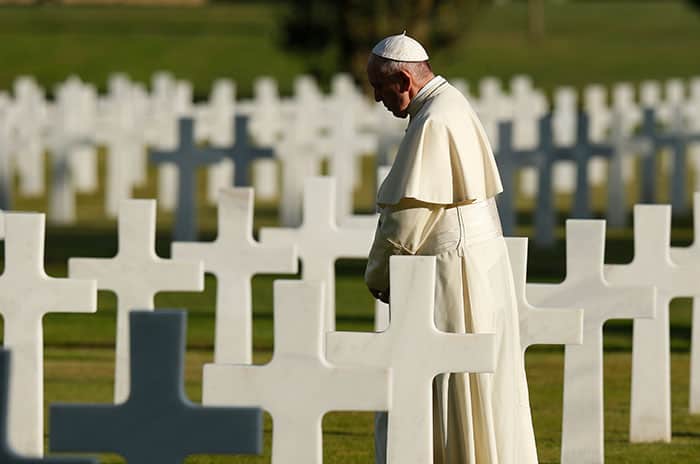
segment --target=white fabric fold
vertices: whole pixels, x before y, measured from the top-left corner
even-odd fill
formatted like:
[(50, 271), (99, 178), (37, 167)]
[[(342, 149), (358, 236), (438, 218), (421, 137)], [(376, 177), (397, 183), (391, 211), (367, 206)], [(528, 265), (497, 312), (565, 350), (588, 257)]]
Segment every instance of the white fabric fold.
[(437, 81), (434, 88), (427, 89), (425, 93), (414, 98), (409, 107), (410, 121), (391, 170), (379, 190), (376, 201), (380, 205), (395, 205), (403, 198), (412, 198), (423, 202), (445, 205), (483, 200), (493, 197), (502, 191), (502, 185), (490, 144), (484, 129), (471, 106), (463, 95), (446, 81)]

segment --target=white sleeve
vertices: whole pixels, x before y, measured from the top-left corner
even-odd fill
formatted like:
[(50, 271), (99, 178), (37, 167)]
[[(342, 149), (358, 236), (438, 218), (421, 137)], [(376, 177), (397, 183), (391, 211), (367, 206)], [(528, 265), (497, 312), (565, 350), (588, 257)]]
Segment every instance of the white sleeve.
[(423, 203), (408, 199), (404, 199), (396, 205), (384, 207), (381, 212), (373, 244), (369, 254), (369, 258), (365, 274), (365, 282), (369, 288), (385, 292), (389, 289), (389, 258), (393, 255), (415, 255), (429, 235), (433, 228), (444, 212), (444, 205), (435, 205)]

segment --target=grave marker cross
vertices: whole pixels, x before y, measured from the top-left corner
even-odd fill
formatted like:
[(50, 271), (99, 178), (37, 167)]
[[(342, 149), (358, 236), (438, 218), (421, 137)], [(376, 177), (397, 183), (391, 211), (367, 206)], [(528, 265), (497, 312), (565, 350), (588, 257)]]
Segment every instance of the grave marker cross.
[[(700, 414), (700, 297), (693, 297), (692, 322), (691, 348), (690, 359), (690, 379), (689, 412), (692, 414)], [(672, 247), (670, 250), (670, 257), (673, 262), (681, 266), (692, 265), (700, 262), (700, 191), (694, 194), (693, 218), (695, 239), (689, 247)]]
[(262, 411), (257, 408), (206, 408), (192, 403), (187, 399), (183, 385), (186, 321), (186, 313), (178, 311), (160, 311), (156, 313), (136, 311), (130, 314), (132, 336), (130, 349), (139, 355), (131, 358), (131, 393), (126, 403), (115, 405), (108, 404), (82, 405), (55, 404), (51, 406), (51, 424), (50, 445), (51, 451), (80, 452), (111, 452), (119, 454), (130, 464), (177, 463), (192, 454), (247, 454), (260, 453), (262, 446)]
[(232, 148), (224, 152), (225, 156), (229, 157), (234, 163), (234, 185), (239, 187), (246, 186), (250, 186), (250, 169), (252, 162), (258, 159), (274, 158), (274, 149), (269, 147), (256, 147), (250, 143), (249, 132), (249, 117), (244, 115), (236, 115), (234, 119), (234, 144)]
[(7, 422), (8, 418), (9, 392), (9, 385), (11, 365), (11, 359), (10, 352), (6, 350), (0, 350), (0, 462), (4, 464), (98, 464), (98, 460), (87, 458), (29, 458), (20, 456), (13, 450), (8, 442), (8, 426)]
[(9, 438), (14, 448), (21, 454), (40, 457), (43, 453), (43, 339), (42, 318), (50, 312), (94, 312), (96, 308), (96, 281), (51, 278), (44, 271), (44, 215), (28, 213), (5, 213), (5, 269), (0, 278), (0, 309), (4, 322), (4, 347), (13, 351), (14, 358), (10, 379)]
[(302, 276), (305, 281), (324, 281), (325, 295), (324, 330), (330, 331), (335, 329), (335, 276), (334, 263), (337, 258), (367, 258), (374, 231), (370, 228), (342, 227), (337, 226), (335, 211), (336, 199), (335, 182), (333, 178), (314, 177), (306, 179), (304, 193), (304, 215), (302, 227), (296, 228), (261, 228), (260, 236), (262, 244), (296, 245), (302, 264)]
[(583, 344), (565, 346), (565, 370), (561, 462), (567, 464), (582, 462), (604, 463), (603, 418), (603, 326), (607, 320), (617, 318), (654, 317), (655, 289), (650, 287), (613, 287), (606, 280), (603, 273), (605, 234), (605, 222), (594, 220), (568, 220), (566, 224), (566, 278), (561, 284), (527, 284), (527, 296), (531, 303), (543, 307), (561, 307), (570, 306), (584, 308)]
[(295, 248), (291, 246), (279, 247), (260, 244), (252, 237), (253, 221), (253, 188), (231, 188), (220, 191), (218, 211), (218, 225), (219, 231), (215, 241), (207, 243), (173, 243), (172, 250), (173, 258), (177, 260), (203, 261), (205, 272), (210, 272), (217, 277), (217, 288), (214, 363), (235, 363), (248, 364), (252, 363), (252, 311), (251, 278), (258, 273), (297, 273), (298, 262)]
[(494, 334), (467, 334), (445, 333), (437, 330), (434, 323), (434, 297), (436, 262), (434, 257), (395, 256), (390, 258), (391, 300), (392, 315), (390, 325), (386, 331), (378, 333), (358, 333), (336, 332), (327, 334), (327, 358), (335, 364), (375, 367), (391, 369), (391, 402), (388, 418), (388, 463), (428, 463), (433, 461), (432, 404), (432, 390), (433, 378), (439, 374), (451, 372), (493, 372), (496, 366), (496, 350)]
[(516, 218), (516, 204), (514, 196), (517, 175), (520, 167), (535, 165), (539, 154), (537, 150), (526, 150), (514, 148), (513, 141), (513, 125), (512, 121), (502, 121), (498, 123), (498, 139), (499, 143), (498, 152), (496, 158), (502, 182), (505, 187), (503, 192), (498, 197), (498, 208), (504, 235), (514, 235), (517, 223)]
[(173, 235), (173, 240), (184, 241), (191, 241), (196, 239), (198, 229), (197, 224), (197, 168), (203, 165), (210, 165), (219, 162), (225, 155), (225, 150), (216, 148), (200, 148), (196, 146), (193, 134), (193, 120), (189, 118), (180, 118), (179, 123), (179, 145), (175, 150), (171, 151), (152, 149), (150, 153), (151, 160), (156, 163), (171, 163), (177, 166), (179, 181), (177, 207)]
[(503, 206), (504, 212), (502, 213), (504, 233), (507, 235), (513, 233), (515, 225), (515, 206), (512, 195), (515, 176), (520, 168), (528, 166), (536, 168), (538, 175), (538, 184), (537, 205), (535, 211), (535, 242), (542, 246), (550, 246), (554, 241), (554, 230), (555, 214), (552, 193), (552, 166), (553, 160), (552, 115), (548, 114), (539, 120), (539, 145), (531, 150), (513, 150), (513, 126), (511, 122), (499, 122), (499, 150), (497, 160), (504, 184), (506, 188), (500, 199), (499, 208)]
[(129, 373), (129, 336), (128, 315), (134, 308), (149, 309), (154, 307), (154, 295), (160, 291), (203, 291), (203, 267), (201, 262), (194, 262), (162, 259), (155, 254), (156, 216), (156, 205), (154, 200), (124, 200), (121, 204), (118, 226), (119, 230), (119, 250), (114, 258), (70, 258), (68, 264), (70, 276), (96, 278), (98, 288), (113, 291), (117, 296), (117, 325), (114, 399), (117, 404), (128, 398)]
[[(577, 134), (575, 144), (571, 146), (559, 147), (554, 147), (554, 157), (558, 160), (569, 160), (575, 162), (577, 175), (576, 188), (572, 213), (573, 217), (580, 219), (586, 219), (590, 217), (591, 213), (589, 193), (590, 192), (589, 177), (589, 161), (595, 158), (603, 157), (608, 159), (612, 157), (614, 152), (613, 146), (608, 144), (596, 143), (591, 142), (589, 135), (589, 116), (584, 112), (579, 112), (577, 120)], [(620, 185), (620, 179), (611, 178), (609, 184)]]
[(648, 149), (641, 161), (642, 166), (641, 179), (641, 203), (656, 203), (656, 155), (663, 147), (672, 150), (673, 162), (673, 173), (670, 183), (670, 197), (674, 215), (683, 215), (687, 213), (686, 187), (686, 149), (689, 142), (695, 139), (693, 135), (689, 137), (673, 131), (664, 133), (658, 131), (657, 124), (656, 111), (652, 108), (644, 108), (643, 121), (640, 135), (649, 142)]
[(604, 267), (605, 276), (612, 285), (646, 285), (656, 287), (656, 318), (649, 320), (634, 320), (633, 333), (632, 389), (630, 412), (630, 442), (671, 441), (670, 344), (669, 304), (673, 298), (700, 296), (697, 277), (700, 272), (700, 262), (686, 264), (682, 266), (672, 263), (670, 255), (671, 207), (667, 205), (636, 205), (634, 209), (634, 259), (630, 264), (618, 265), (608, 265)]
[(377, 139), (375, 135), (363, 133), (357, 130), (353, 111), (345, 110), (333, 116), (333, 121), (330, 127), (330, 134), (322, 140), (325, 144), (323, 151), (329, 154), (329, 174), (336, 179), (337, 188), (336, 197), (336, 212), (338, 220), (341, 221), (353, 213), (353, 196), (355, 187), (359, 185), (359, 156), (368, 153), (377, 152)]
[(612, 146), (613, 150), (608, 162), (608, 201), (606, 214), (607, 226), (618, 228), (626, 227), (627, 222), (626, 205), (626, 181), (624, 173), (625, 163), (630, 161), (630, 153), (638, 153), (648, 150), (648, 141), (638, 137), (629, 135), (624, 124), (624, 116), (618, 112), (614, 112), (610, 126), (609, 142)]
[(71, 155), (74, 151), (88, 145), (89, 141), (69, 135), (60, 127), (54, 127), (47, 137), (47, 146), (50, 152), (51, 170), (51, 184), (49, 196), (48, 216), (50, 223), (67, 224), (74, 222), (76, 214), (75, 183), (75, 173), (72, 172)]
[(538, 344), (550, 344), (581, 345), (583, 338), (583, 309), (570, 308), (536, 308), (527, 301), (526, 292), (527, 258), (527, 238), (515, 237), (506, 237), (506, 243), (508, 248), (514, 280), (514, 288), (518, 305), (520, 328), (520, 341), (523, 352), (530, 346)]
[(274, 285), (274, 356), (268, 365), (258, 366), (209, 364), (204, 367), (203, 400), (206, 405), (259, 405), (273, 416), (272, 464), (322, 464), (322, 418), (325, 413), (334, 410), (386, 410), (389, 405), (389, 373), (387, 369), (357, 367), (337, 367), (328, 363), (324, 351), (324, 319), (323, 284), (319, 282), (276, 281)]

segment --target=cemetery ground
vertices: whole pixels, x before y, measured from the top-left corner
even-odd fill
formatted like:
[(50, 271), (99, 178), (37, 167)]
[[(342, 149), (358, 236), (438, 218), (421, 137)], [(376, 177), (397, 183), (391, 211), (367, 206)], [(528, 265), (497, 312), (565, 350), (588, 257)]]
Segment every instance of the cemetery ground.
[[(60, 8), (49, 4), (38, 8), (0, 7), (0, 63), (0, 89), (8, 89), (17, 74), (31, 74), (48, 87), (74, 73), (104, 89), (109, 73), (121, 70), (146, 83), (154, 70), (165, 69), (194, 82), (197, 99), (205, 98), (215, 77), (231, 77), (237, 81), (240, 95), (250, 96), (253, 79), (265, 74), (277, 77), (282, 93), (291, 94), (293, 78), (304, 70), (302, 59), (281, 51), (278, 29), (278, 3), (250, 2), (201, 8)], [(487, 11), (480, 16), (472, 35), (453, 52), (435, 52), (433, 64), (442, 75), (467, 78), (473, 85), (486, 74), (505, 78), (522, 73), (533, 75), (536, 85), (549, 91), (561, 84), (577, 85), (685, 77), (697, 74), (697, 51), (700, 45), (700, 17), (679, 2), (571, 2), (547, 6), (547, 38), (535, 48), (527, 41), (525, 2), (516, 2), (506, 8)], [(606, 457), (608, 463), (696, 463), (700, 452), (700, 417), (687, 414), (691, 301), (679, 298), (671, 307), (673, 438), (672, 444), (628, 444), (631, 343), (631, 322), (608, 322), (605, 331), (605, 405)], [(45, 402), (112, 402), (115, 318), (116, 298), (108, 292), (100, 292), (97, 314), (53, 315), (45, 317)], [(111, 257), (117, 250), (116, 221), (104, 218), (103, 191), (77, 197), (78, 221), (73, 227), (48, 227), (46, 249), (47, 273), (65, 277), (67, 257)], [(563, 367), (563, 349), (534, 347), (526, 357), (540, 463), (559, 463)], [(156, 297), (156, 307), (188, 309), (187, 393), (194, 402), (201, 398), (201, 365), (212, 361), (216, 280), (208, 276), (204, 293), (162, 293)], [(372, 414), (337, 412), (324, 418), (324, 461), (328, 463), (370, 463), (373, 455)], [(337, 266), (337, 330), (373, 330), (372, 301), (362, 282), (363, 261), (340, 261)], [(255, 363), (263, 363), (271, 358), (273, 346), (272, 279), (295, 276), (256, 276), (253, 289)], [(530, 249), (528, 278), (533, 281), (559, 281), (564, 274), (563, 229), (556, 231), (560, 242), (552, 251)], [(632, 230), (608, 231), (606, 263), (629, 263), (633, 253)], [(268, 416), (265, 428), (265, 457), (192, 457), (188, 463), (269, 463), (272, 424)], [(173, 215), (158, 211), (158, 254), (170, 256), (169, 230)], [(691, 218), (674, 218), (673, 245), (688, 244), (693, 238)], [(257, 202), (255, 228), (276, 225), (276, 211), (272, 204)], [(214, 206), (199, 210), (203, 239), (212, 239), (217, 225)], [(18, 210), (46, 211), (46, 198), (30, 199), (18, 197), (14, 208)], [(355, 199), (362, 212), (371, 212), (372, 187), (365, 185)], [(155, 169), (150, 167), (149, 188), (135, 191), (135, 198), (155, 196)], [(520, 199), (521, 223), (529, 225), (531, 201)], [(605, 197), (603, 190), (594, 191), (594, 207), (601, 208)], [(556, 202), (562, 210), (572, 199), (561, 195)], [(365, 163), (365, 179), (373, 178), (371, 163)], [(668, 190), (661, 179), (658, 190), (663, 196)], [(517, 229), (520, 236), (532, 229), (528, 226)], [(108, 456), (104, 462), (120, 462), (117, 456)], [(200, 179), (203, 200), (204, 175)], [(318, 60), (333, 60), (329, 54)]]
[[(104, 90), (109, 73), (125, 72), (138, 81), (149, 82), (153, 72), (160, 69), (172, 71), (176, 76), (193, 82), (195, 95), (199, 100), (208, 96), (213, 78), (226, 77), (236, 80), (240, 96), (251, 96), (253, 79), (263, 75), (273, 76), (279, 81), (282, 94), (290, 94), (294, 78), (304, 71), (305, 60), (282, 49), (281, 24), (284, 14), (283, 2), (249, 1), (195, 8), (157, 7), (64, 7), (48, 4), (36, 8), (0, 6), (0, 29), (3, 39), (0, 43), (0, 89), (9, 89), (17, 74), (31, 74), (51, 92), (55, 83), (74, 73)], [(594, 83), (607, 85), (622, 81), (639, 82), (646, 79), (684, 78), (697, 74), (697, 51), (700, 46), (700, 16), (683, 1), (627, 2), (609, 1), (587, 2), (548, 2), (546, 9), (546, 38), (535, 45), (527, 37), (527, 2), (511, 2), (505, 7), (484, 8), (477, 16), (473, 30), (451, 51), (431, 50), (433, 68), (446, 77), (461, 77), (470, 81), (474, 91), (477, 79), (489, 75), (506, 79), (516, 74), (533, 75), (535, 85), (548, 91), (562, 85), (582, 86)], [(335, 57), (331, 52), (310, 58), (321, 67), (332, 69)]]
[[(671, 305), (673, 443), (669, 444), (628, 444), (631, 359), (631, 322), (613, 321), (605, 326), (605, 434), (607, 463), (696, 463), (700, 447), (700, 416), (688, 415), (689, 359), (691, 304), (690, 299), (676, 299)], [(110, 403), (113, 397), (114, 347), (116, 319), (116, 298), (112, 293), (100, 291), (97, 314), (51, 314), (44, 319), (45, 351), (45, 405), (55, 402), (91, 402)], [(78, 222), (72, 227), (47, 226), (46, 271), (53, 276), (65, 276), (68, 257), (112, 257), (117, 251), (116, 220), (105, 219), (102, 189), (93, 194), (77, 196)], [(558, 463), (560, 450), (563, 367), (563, 350), (557, 347), (533, 347), (526, 355), (529, 384), (540, 463)], [(188, 350), (186, 360), (186, 391), (192, 401), (201, 400), (202, 365), (213, 360), (214, 314), (216, 279), (207, 275), (205, 292), (161, 293), (156, 296), (156, 308), (186, 308), (188, 312)], [(333, 412), (324, 417), (324, 463), (370, 463), (373, 455), (373, 418), (371, 413)], [(337, 330), (373, 331), (373, 305), (362, 279), (364, 262), (360, 260), (341, 260), (336, 264), (337, 281), (336, 286)], [(275, 278), (299, 278), (291, 275), (255, 276), (253, 283), (254, 319), (254, 362), (260, 364), (270, 361), (273, 349), (272, 283)], [(530, 247), (528, 277), (530, 281), (550, 282), (561, 281), (565, 271), (563, 231), (560, 227), (557, 246), (549, 251)], [(628, 228), (607, 233), (606, 263), (629, 263), (633, 254), (632, 230)], [(187, 463), (268, 463), (273, 423), (267, 415), (265, 426), (265, 457), (197, 456), (188, 459)], [(170, 257), (170, 231), (173, 216), (159, 211), (157, 249), (160, 256)], [(213, 240), (216, 230), (216, 208), (208, 205), (200, 210), (201, 240)], [(272, 204), (257, 201), (254, 228), (277, 225), (276, 210)], [(692, 220), (688, 218), (674, 219), (673, 242), (678, 246), (690, 243), (693, 239)], [(355, 201), (360, 212), (371, 212), (373, 188), (366, 181), (356, 194)], [(16, 197), (16, 210), (46, 211), (46, 196), (34, 199)], [(135, 190), (135, 198), (155, 196), (156, 168), (150, 166), (148, 188)], [(372, 179), (372, 158), (365, 158), (363, 165), (364, 179)], [(600, 211), (606, 192), (596, 189), (593, 203)], [(520, 200), (521, 215), (527, 223), (531, 201)], [(205, 172), (201, 170), (199, 200), (205, 204)], [(104, 463), (124, 462), (116, 455), (104, 455)], [(560, 195), (556, 201), (563, 209), (572, 199)], [(100, 169), (104, 175), (105, 154), (100, 150)], [(667, 192), (665, 183), (660, 176), (658, 192)], [(518, 229), (518, 235), (527, 234), (529, 226)]]

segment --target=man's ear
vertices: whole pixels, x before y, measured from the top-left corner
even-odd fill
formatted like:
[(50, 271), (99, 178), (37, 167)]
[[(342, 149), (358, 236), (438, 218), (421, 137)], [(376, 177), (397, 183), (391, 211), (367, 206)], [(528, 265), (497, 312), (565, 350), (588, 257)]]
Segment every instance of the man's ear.
[(400, 92), (406, 92), (410, 89), (412, 77), (404, 70), (400, 70), (397, 75), (397, 81), (399, 85)]

